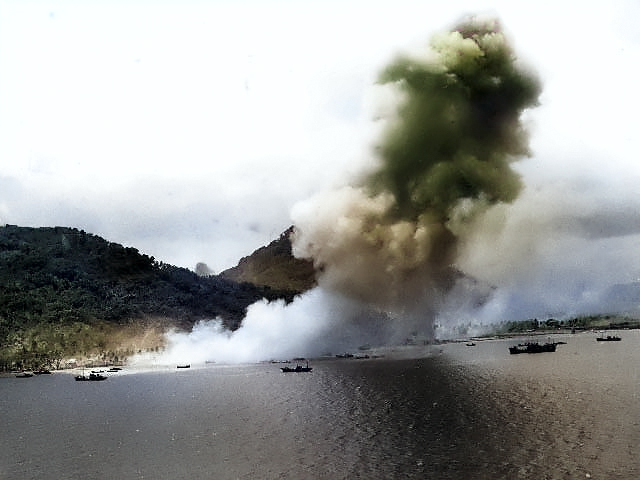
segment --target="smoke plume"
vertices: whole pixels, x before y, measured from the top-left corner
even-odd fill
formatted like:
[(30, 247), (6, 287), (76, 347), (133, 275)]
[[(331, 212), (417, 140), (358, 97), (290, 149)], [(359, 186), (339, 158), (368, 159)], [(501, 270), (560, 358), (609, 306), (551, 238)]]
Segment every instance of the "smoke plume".
[(497, 20), (468, 19), (448, 32), (434, 36), (428, 49), (422, 57), (400, 56), (381, 72), (379, 83), (392, 90), (398, 101), (395, 111), (385, 118), (380, 142), (375, 147), (375, 165), (349, 186), (314, 198), (296, 207), (293, 213), (296, 230), (294, 253), (299, 257), (313, 259), (320, 286), (401, 317), (413, 328), (420, 327), (427, 334), (431, 333), (433, 318), (446, 296), (463, 276), (455, 267), (459, 246), (475, 219), (494, 205), (514, 201), (521, 189), (520, 177), (512, 168), (512, 163), (528, 155), (528, 139), (521, 117), (525, 110), (536, 105), (541, 88), (537, 78), (519, 63)]
[(297, 298), (292, 304), (259, 302), (251, 306), (241, 328), (234, 332), (224, 331), (218, 321), (200, 323), (191, 333), (169, 335), (169, 348), (162, 361), (170, 363), (214, 361), (243, 362), (345, 351), (364, 344), (378, 345), (399, 343), (409, 336), (433, 337), (436, 317), (443, 308), (453, 311), (450, 292), (460, 301), (459, 309), (483, 301), (491, 292), (455, 267), (461, 245), (471, 238), (479, 219), (494, 206), (514, 201), (521, 188), (520, 178), (510, 165), (528, 154), (527, 137), (521, 118), (523, 111), (536, 105), (540, 87), (536, 77), (519, 64), (498, 22), (471, 19), (433, 38), (429, 49), (420, 57), (399, 57), (380, 73), (379, 84), (397, 101), (392, 113), (379, 120), (382, 134), (373, 151), (371, 166), (348, 185), (335, 191), (325, 192), (295, 206), (292, 212), (295, 229), (293, 248), (296, 257), (311, 259), (316, 267), (319, 287)]

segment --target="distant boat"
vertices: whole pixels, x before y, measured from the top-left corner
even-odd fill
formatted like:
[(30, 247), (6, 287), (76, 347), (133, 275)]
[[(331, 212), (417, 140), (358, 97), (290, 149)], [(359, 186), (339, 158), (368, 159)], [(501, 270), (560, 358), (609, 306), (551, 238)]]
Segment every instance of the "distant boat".
[(75, 376), (75, 380), (78, 381), (99, 381), (106, 380), (108, 377), (99, 373), (94, 372), (96, 371), (92, 371), (87, 377), (84, 373), (84, 366), (83, 368), (82, 375), (79, 375)]
[(527, 353), (531, 354), (536, 353), (551, 352), (555, 352), (557, 344), (553, 342), (549, 342), (541, 345), (537, 342), (528, 342), (509, 347), (510, 354), (516, 354)]
[(24, 371), (15, 375), (16, 378), (28, 378), (33, 377), (34, 374), (32, 372)]
[(621, 341), (621, 337), (613, 335), (607, 335), (605, 338), (604, 334), (599, 337), (596, 338), (597, 341)]
[(346, 353), (342, 354), (336, 354), (335, 357), (338, 358), (353, 358), (354, 356), (353, 354), (349, 353)]
[(77, 381), (102, 381), (107, 379), (108, 377), (104, 375), (97, 373), (90, 373), (89, 376), (81, 375), (76, 376), (75, 379)]
[(190, 368), (190, 364), (185, 364), (181, 365), (177, 365), (177, 368), (181, 369)]
[(307, 372), (311, 372), (313, 367), (309, 367), (308, 361), (305, 366), (298, 364), (294, 367), (290, 367), (286, 366), (285, 367), (281, 367), (281, 371), (284, 373), (294, 373)]
[(476, 346), (476, 343), (474, 342), (468, 342), (467, 341), (466, 346)]

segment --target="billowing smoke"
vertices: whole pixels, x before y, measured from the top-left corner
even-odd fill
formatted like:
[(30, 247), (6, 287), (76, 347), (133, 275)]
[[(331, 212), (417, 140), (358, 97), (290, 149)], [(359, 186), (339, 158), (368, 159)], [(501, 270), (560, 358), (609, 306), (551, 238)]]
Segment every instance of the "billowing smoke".
[(379, 83), (387, 95), (397, 100), (393, 111), (379, 120), (382, 132), (368, 169), (341, 189), (320, 194), (296, 206), (291, 213), (295, 224), (294, 255), (314, 261), (319, 286), (289, 304), (260, 302), (251, 306), (240, 330), (225, 332), (217, 321), (199, 324), (190, 334), (172, 334), (164, 362), (173, 363), (206, 361), (240, 362), (336, 353), (365, 344), (394, 344), (410, 336), (433, 337), (437, 313), (450, 306), (452, 291), (465, 305), (483, 301), (491, 292), (455, 267), (460, 247), (472, 237), (477, 220), (496, 206), (515, 200), (521, 188), (520, 178), (510, 165), (528, 154), (527, 137), (521, 117), (525, 110), (536, 105), (540, 87), (536, 78), (519, 63), (497, 21), (469, 20), (433, 38), (430, 48), (420, 57), (399, 57), (381, 73)]
[(293, 210), (296, 229), (295, 255), (313, 260), (319, 275), (319, 286), (400, 317), (408, 328), (430, 335), (435, 314), (442, 306), (447, 293), (465, 277), (455, 266), (461, 240), (467, 235), (476, 218), (494, 205), (514, 201), (521, 188), (520, 178), (510, 165), (528, 154), (527, 136), (521, 117), (525, 110), (536, 105), (540, 89), (538, 79), (519, 63), (497, 21), (471, 19), (432, 39), (431, 48), (421, 57), (399, 57), (381, 73), (379, 82), (392, 90), (398, 101), (396, 111), (384, 120), (381, 142), (375, 146), (375, 165), (350, 186), (311, 199)]
[(189, 332), (172, 332), (167, 337), (168, 344), (166, 351), (160, 354), (151, 353), (139, 355), (130, 362), (133, 364), (144, 364), (175, 365), (183, 363), (203, 364), (208, 361), (224, 363), (238, 363), (288, 359), (307, 356), (321, 356), (329, 353), (344, 352), (366, 343), (376, 345), (389, 340), (393, 333), (389, 328), (386, 316), (367, 311), (351, 299), (316, 288), (306, 293), (287, 306), (281, 301), (272, 302), (260, 301), (250, 306), (241, 327), (233, 332), (225, 329), (218, 320), (200, 322)]

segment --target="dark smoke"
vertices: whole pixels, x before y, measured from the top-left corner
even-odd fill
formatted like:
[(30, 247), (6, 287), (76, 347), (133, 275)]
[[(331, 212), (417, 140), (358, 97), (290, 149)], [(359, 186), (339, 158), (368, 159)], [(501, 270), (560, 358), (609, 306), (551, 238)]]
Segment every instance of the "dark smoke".
[[(447, 315), (478, 307), (494, 294), (492, 289), (457, 270), (455, 264), (477, 269), (475, 251), (495, 253), (490, 246), (505, 246), (495, 241), (506, 202), (514, 201), (521, 187), (518, 175), (511, 168), (511, 163), (528, 154), (526, 133), (520, 120), (524, 110), (535, 105), (540, 88), (538, 81), (518, 63), (496, 21), (482, 22), (471, 19), (449, 32), (435, 36), (423, 59), (399, 57), (380, 75), (380, 84), (398, 99), (394, 113), (383, 120), (381, 139), (370, 169), (349, 186), (317, 196), (296, 206), (292, 213), (296, 230), (293, 247), (295, 256), (313, 259), (320, 286), (297, 298), (292, 304), (259, 302), (251, 306), (239, 330), (226, 332), (219, 321), (200, 323), (188, 334), (169, 334), (170, 347), (161, 359), (153, 358), (154, 365), (204, 361), (239, 362), (343, 352), (363, 344), (388, 345), (406, 339), (408, 335), (433, 336), (435, 321), (447, 320)], [(471, 243), (488, 249), (468, 248)]]
[(520, 177), (511, 167), (512, 163), (528, 155), (528, 139), (521, 118), (525, 110), (536, 105), (540, 89), (540, 81), (519, 63), (497, 20), (469, 19), (448, 32), (434, 36), (424, 58), (398, 57), (380, 74), (379, 83), (392, 89), (399, 99), (396, 110), (385, 122), (380, 143), (375, 146), (375, 166), (349, 187), (317, 197), (294, 209), (296, 236), (293, 249), (297, 256), (313, 259), (321, 286), (408, 320), (411, 326), (421, 325), (428, 330), (432, 327), (433, 317), (446, 295), (462, 276), (454, 267), (461, 234), (477, 216), (493, 205), (515, 200), (521, 188)]
[(520, 178), (510, 167), (510, 163), (528, 153), (527, 137), (520, 121), (521, 111), (536, 104), (540, 88), (537, 80), (517, 65), (514, 55), (499, 27), (496, 21), (483, 23), (471, 22), (460, 25), (447, 35), (437, 36), (431, 44), (435, 59), (432, 63), (401, 57), (385, 69), (380, 78), (381, 83), (396, 85), (405, 95), (398, 111), (398, 118), (390, 125), (378, 150), (382, 162), (380, 168), (367, 180), (374, 193), (389, 192), (394, 196), (393, 216), (417, 222), (426, 213), (437, 223), (445, 224), (461, 200), (485, 198), (489, 203), (514, 201), (520, 189)]

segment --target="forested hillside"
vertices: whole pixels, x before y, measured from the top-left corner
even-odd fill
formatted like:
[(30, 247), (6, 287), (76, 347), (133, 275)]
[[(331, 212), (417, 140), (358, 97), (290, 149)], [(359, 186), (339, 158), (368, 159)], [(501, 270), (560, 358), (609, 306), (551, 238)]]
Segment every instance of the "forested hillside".
[(316, 283), (314, 269), (311, 261), (295, 258), (292, 254), (291, 236), (293, 232), (292, 226), (267, 246), (259, 248), (249, 256), (241, 259), (236, 267), (223, 271), (219, 276), (239, 282), (248, 282), (260, 286), (267, 286), (274, 289), (301, 292), (314, 287)]
[[(116, 325), (130, 325), (133, 320), (160, 319), (167, 325), (188, 328), (199, 319), (221, 318), (225, 326), (232, 330), (238, 327), (249, 305), (262, 298), (272, 299), (283, 298), (290, 301), (297, 292), (239, 282), (218, 276), (199, 276), (189, 270), (162, 263), (132, 247), (125, 247), (78, 229), (61, 227), (43, 228), (30, 228), (8, 225), (0, 228), (0, 359), (39, 355), (70, 354), (77, 350), (87, 351), (94, 347), (106, 348), (108, 334), (114, 334)], [(96, 336), (92, 334), (101, 330), (107, 333)]]

